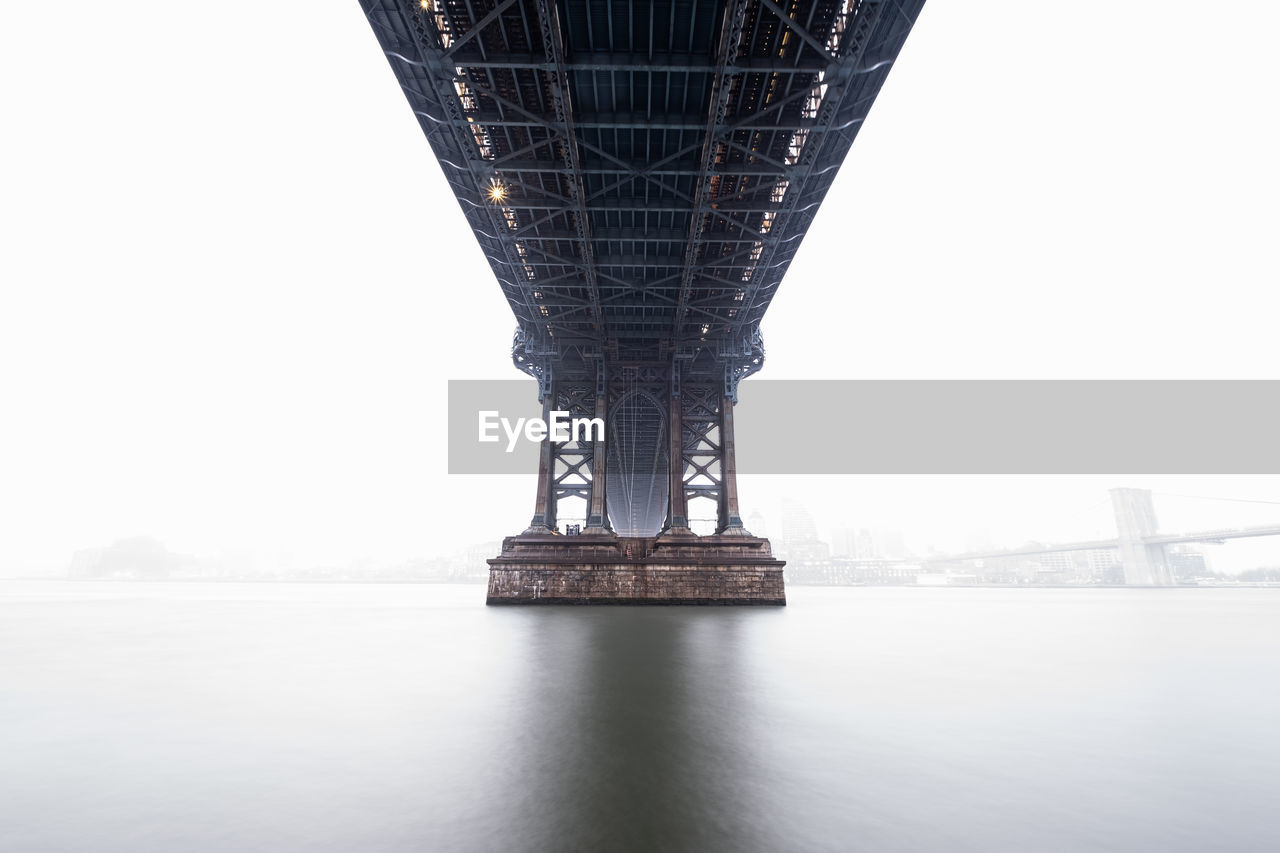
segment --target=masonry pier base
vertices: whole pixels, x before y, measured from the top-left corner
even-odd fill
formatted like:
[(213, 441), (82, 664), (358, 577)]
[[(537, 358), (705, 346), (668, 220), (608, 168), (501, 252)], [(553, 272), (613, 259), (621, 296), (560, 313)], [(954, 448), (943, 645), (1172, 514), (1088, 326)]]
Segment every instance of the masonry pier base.
[(781, 561), (773, 558), (768, 539), (745, 535), (627, 537), (586, 535), (572, 536), (526, 534), (505, 538), (501, 555), (488, 560), (490, 571), (487, 604), (786, 605)]

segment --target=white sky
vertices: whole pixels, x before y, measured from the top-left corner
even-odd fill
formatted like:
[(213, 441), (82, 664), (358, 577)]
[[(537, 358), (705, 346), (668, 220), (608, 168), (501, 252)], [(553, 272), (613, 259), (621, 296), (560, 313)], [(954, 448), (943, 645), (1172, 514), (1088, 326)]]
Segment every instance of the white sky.
[[(0, 573), (62, 569), (73, 550), (146, 533), (185, 553), (248, 547), (305, 561), (428, 556), (521, 530), (531, 511), (532, 478), (447, 478), (442, 401), (447, 378), (515, 377), (508, 358), (513, 321), (357, 3), (70, 3), (6, 4), (0, 15), (0, 74), (5, 120), (0, 167)], [(765, 322), (769, 378), (1276, 378), (1278, 122), (1274, 105), (1280, 62), (1272, 44), (1280, 13), (1272, 4), (1127, 1), (1090, 14), (1044, 3), (934, 0), (926, 8)], [(777, 497), (804, 488), (824, 535), (834, 526), (900, 522), (943, 544), (976, 527), (1012, 541), (1088, 535), (1111, 480), (743, 479), (744, 510), (776, 515)], [(1259, 507), (1181, 509), (1163, 498), (1156, 506), (1167, 528), (1256, 522)], [(1161, 491), (1280, 499), (1280, 479), (1156, 483)]]

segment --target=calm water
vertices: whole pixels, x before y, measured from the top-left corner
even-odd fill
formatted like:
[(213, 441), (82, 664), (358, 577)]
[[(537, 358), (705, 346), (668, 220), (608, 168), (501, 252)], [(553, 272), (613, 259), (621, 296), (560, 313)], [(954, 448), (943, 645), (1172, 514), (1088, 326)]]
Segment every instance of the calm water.
[(1280, 850), (1280, 590), (898, 590), (792, 588), (787, 609), (484, 608), (481, 587), (0, 582), (0, 850), (9, 851), (683, 851), (1133, 851)]

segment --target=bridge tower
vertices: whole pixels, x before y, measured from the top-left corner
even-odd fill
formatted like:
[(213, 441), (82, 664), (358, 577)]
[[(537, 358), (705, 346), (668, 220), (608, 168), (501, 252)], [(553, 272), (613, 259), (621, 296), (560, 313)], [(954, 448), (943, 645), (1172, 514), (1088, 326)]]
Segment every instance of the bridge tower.
[(1110, 490), (1118, 535), (1118, 548), (1127, 585), (1154, 586), (1173, 586), (1173, 579), (1163, 544), (1147, 544), (1145, 539), (1157, 534), (1158, 530), (1151, 490), (1130, 488), (1118, 488)]
[[(542, 383), (544, 414), (558, 410), (605, 420), (605, 435), (592, 441), (555, 443), (549, 435), (542, 443), (532, 520), (523, 533), (504, 539), (502, 552), (490, 561), (489, 603), (662, 603), (785, 604), (781, 561), (774, 558), (768, 540), (751, 534), (743, 525), (738, 505), (733, 417), (738, 373), (721, 360), (693, 358), (663, 364), (625, 363), (609, 369), (597, 360), (596, 377), (590, 381), (581, 374)], [(560, 501), (580, 497), (587, 506), (586, 526), (579, 535), (563, 535), (558, 521)], [(690, 527), (691, 503), (717, 519), (714, 534), (696, 535)], [(707, 368), (719, 368), (718, 382), (708, 381)]]

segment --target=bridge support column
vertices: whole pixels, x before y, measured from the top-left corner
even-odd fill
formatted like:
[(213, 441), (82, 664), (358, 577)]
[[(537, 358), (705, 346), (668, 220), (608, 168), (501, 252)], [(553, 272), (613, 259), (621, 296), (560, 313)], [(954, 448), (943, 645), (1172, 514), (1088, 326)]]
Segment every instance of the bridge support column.
[[(539, 452), (539, 465), (534, 514), (529, 526), (524, 532), (528, 534), (549, 534), (556, 523), (555, 516), (555, 501), (553, 493), (553, 448), (550, 434), (542, 440)], [(544, 424), (550, 421), (552, 398), (549, 394), (543, 397), (542, 417)]]
[(669, 436), (669, 483), (667, 524), (664, 534), (674, 536), (689, 536), (694, 535), (688, 525), (688, 504), (684, 482), (684, 436), (682, 412), (682, 401), (679, 395), (673, 392), (669, 398), (668, 432)]
[(724, 395), (721, 405), (722, 477), (718, 524), (718, 532), (723, 535), (742, 536), (751, 535), (745, 530), (740, 514), (736, 478), (733, 399), (728, 395)]
[[(607, 428), (602, 436), (593, 443), (592, 476), (587, 524), (583, 535), (607, 535), (612, 533), (609, 524), (606, 507), (607, 465)], [(596, 394), (594, 416), (603, 423), (607, 420), (607, 395), (602, 387)]]
[(1143, 489), (1119, 488), (1110, 490), (1118, 533), (1119, 553), (1123, 567), (1126, 585), (1155, 586), (1173, 586), (1173, 579), (1163, 545), (1148, 545), (1144, 538), (1156, 535), (1158, 529), (1151, 492)]

